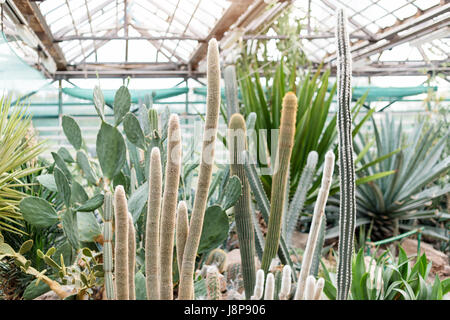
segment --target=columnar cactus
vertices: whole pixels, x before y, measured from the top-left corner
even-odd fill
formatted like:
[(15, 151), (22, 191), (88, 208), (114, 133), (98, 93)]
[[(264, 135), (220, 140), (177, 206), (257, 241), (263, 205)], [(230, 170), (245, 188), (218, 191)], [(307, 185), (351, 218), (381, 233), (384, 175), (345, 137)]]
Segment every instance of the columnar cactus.
[(350, 106), (351, 98), (351, 55), (349, 47), (349, 39), (346, 22), (346, 18), (342, 9), (339, 9), (337, 17), (337, 26), (336, 30), (337, 48), (337, 85), (338, 107), (337, 121), (338, 125), (339, 149), (340, 199), (339, 226), (339, 232), (338, 253), (339, 259), (337, 269), (337, 299), (346, 301), (351, 284), (351, 262), (353, 251), (354, 233), (356, 214), (355, 183), (355, 173), (353, 156), (352, 133), (352, 123)]
[(183, 255), (187, 237), (189, 230), (188, 212), (187, 207), (185, 201), (180, 201), (178, 205), (176, 225), (176, 245), (177, 259), (178, 269), (181, 273)]
[(103, 247), (103, 252), (104, 274), (105, 284), (106, 298), (109, 300), (114, 300), (115, 296), (114, 295), (113, 268), (112, 240), (113, 239), (112, 234), (113, 233), (112, 222), (114, 213), (113, 210), (113, 197), (110, 191), (106, 191), (104, 198), (104, 212)]
[(149, 189), (146, 226), (145, 247), (145, 264), (147, 300), (160, 300), (160, 248), (159, 244), (160, 238), (160, 217), (162, 190), (162, 174), (160, 154), (159, 148), (155, 147), (151, 150), (150, 160), (149, 177)]
[(255, 285), (253, 292), (253, 294), (250, 299), (253, 300), (259, 300), (262, 298), (264, 289), (265, 275), (263, 270), (261, 269), (259, 269), (256, 274), (256, 278)]
[(301, 174), (300, 181), (290, 204), (287, 213), (284, 217), (284, 232), (286, 243), (291, 243), (291, 238), (297, 224), (300, 214), (303, 209), (306, 196), (312, 182), (314, 174), (318, 159), (318, 153), (315, 151), (311, 151), (308, 155), (306, 164)]
[(296, 292), (296, 299), (300, 300), (303, 299), (307, 278), (310, 274), (311, 267), (315, 249), (318, 239), (320, 227), (320, 223), (321, 223), (329, 193), (334, 167), (334, 154), (332, 151), (328, 151), (325, 157), (321, 187), (319, 191), (315, 205), (311, 226), (302, 262), (301, 271), (298, 280), (298, 284)]
[(135, 276), (136, 254), (136, 237), (135, 230), (132, 217), (130, 213), (128, 213), (129, 218), (128, 221), (128, 270), (129, 296), (129, 300), (136, 300), (135, 289)]
[(292, 151), (295, 132), (295, 126), (297, 110), (297, 96), (292, 92), (288, 92), (283, 99), (279, 138), (278, 141), (278, 150), (274, 167), (275, 172), (272, 180), (271, 203), (266, 242), (262, 259), (262, 268), (267, 274), (272, 259), (276, 257), (280, 238), (283, 209), (286, 195), (287, 181), (290, 159)]
[(282, 279), (280, 292), (279, 297), (280, 300), (288, 300), (291, 289), (291, 276), (292, 270), (289, 265), (287, 265), (283, 267)]
[(243, 151), (247, 149), (246, 130), (246, 124), (242, 115), (236, 113), (231, 116), (229, 123), (229, 137), (228, 141), (230, 148), (230, 165), (231, 175), (237, 175), (242, 184), (242, 193), (234, 207), (236, 227), (240, 248), (245, 293), (247, 300), (251, 297), (255, 282), (256, 273), (255, 266), (255, 239), (254, 230), (252, 222), (251, 209), (251, 200), (250, 187), (245, 172), (243, 155)]
[(206, 277), (206, 281), (207, 295), (208, 300), (220, 300), (221, 296), (220, 285), (219, 272), (216, 266), (212, 265), (213, 266), (208, 266)]
[(270, 272), (267, 276), (266, 281), (264, 296), (264, 300), (272, 300), (274, 299), (275, 283), (274, 275), (271, 273)]
[(173, 247), (175, 230), (176, 212), (181, 165), (181, 135), (178, 115), (172, 114), (170, 117), (168, 126), (167, 159), (165, 177), (164, 192), (162, 204), (161, 219), (161, 230), (164, 230), (160, 234), (160, 270), (165, 270), (161, 273), (160, 298), (164, 300), (173, 300), (173, 294), (172, 268), (173, 256)]
[(225, 91), (227, 110), (227, 119), (229, 120), (233, 114), (239, 112), (238, 95), (238, 88), (236, 74), (236, 70), (234, 65), (230, 65), (224, 68), (224, 75)]
[(179, 293), (179, 299), (182, 300), (194, 299), (193, 284), (193, 278), (195, 266), (195, 259), (201, 235), (209, 188), (211, 180), (215, 145), (218, 123), (221, 93), (220, 86), (220, 69), (218, 43), (214, 38), (209, 41), (207, 60), (207, 99), (206, 114), (200, 168), (195, 197), (191, 218), (188, 236), (183, 257), (182, 268), (180, 276)]
[(114, 199), (115, 225), (115, 264), (114, 268), (115, 278), (116, 300), (129, 300), (129, 283), (128, 279), (129, 275), (128, 256), (128, 231), (129, 221), (127, 200), (123, 186), (119, 185), (115, 188)]

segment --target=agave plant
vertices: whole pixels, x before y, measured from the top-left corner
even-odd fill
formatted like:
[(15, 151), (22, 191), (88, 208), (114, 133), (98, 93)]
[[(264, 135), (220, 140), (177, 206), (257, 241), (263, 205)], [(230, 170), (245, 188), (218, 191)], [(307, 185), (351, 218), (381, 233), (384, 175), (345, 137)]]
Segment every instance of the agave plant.
[(23, 105), (18, 105), (11, 107), (11, 98), (2, 97), (0, 100), (0, 204), (0, 230), (17, 233), (23, 233), (22, 226), (22, 217), (18, 209), (20, 200), (28, 195), (19, 189), (31, 185), (20, 180), (21, 179), (42, 169), (30, 163), (44, 150), (43, 142), (39, 143), (35, 141), (35, 136), (31, 129), (32, 127), (31, 118), (27, 113), (27, 107)]
[[(431, 200), (450, 192), (450, 183), (447, 182), (443, 185), (431, 184), (442, 175), (447, 175), (450, 167), (450, 156), (441, 157), (444, 148), (448, 138), (448, 133), (437, 140), (438, 129), (432, 128), (425, 130), (422, 123), (413, 128), (407, 139), (402, 131), (402, 122), (386, 116), (379, 126), (373, 119), (374, 139), (369, 138), (359, 134), (355, 142), (355, 151), (361, 155), (356, 159), (364, 165), (357, 171), (358, 175), (370, 175), (377, 171), (396, 171), (391, 175), (357, 187), (357, 207), (360, 223), (373, 223), (371, 236), (372, 240), (383, 239), (397, 233), (399, 229), (410, 229), (411, 227), (407, 222), (412, 219), (438, 218), (448, 219), (450, 214), (434, 210), (427, 210), (426, 206)], [(374, 166), (370, 165), (376, 157), (386, 158)], [(425, 227), (424, 234), (432, 235)], [(372, 153), (370, 148), (375, 143), (375, 149)], [(336, 198), (332, 203), (337, 204)]]
[[(389, 250), (385, 251), (377, 257), (364, 254), (364, 248), (361, 248), (358, 253), (354, 255), (352, 262), (352, 283), (350, 295), (350, 299), (355, 300), (442, 300), (444, 295), (450, 291), (450, 278), (441, 281), (436, 274), (434, 281), (429, 282), (429, 273), (431, 269), (431, 261), (428, 261), (424, 253), (415, 261), (414, 266), (410, 264), (411, 257), (408, 257), (402, 247), (399, 245), (399, 253), (396, 259)], [(325, 281), (324, 293), (331, 301), (336, 299), (336, 278), (334, 273), (330, 271), (322, 264)]]

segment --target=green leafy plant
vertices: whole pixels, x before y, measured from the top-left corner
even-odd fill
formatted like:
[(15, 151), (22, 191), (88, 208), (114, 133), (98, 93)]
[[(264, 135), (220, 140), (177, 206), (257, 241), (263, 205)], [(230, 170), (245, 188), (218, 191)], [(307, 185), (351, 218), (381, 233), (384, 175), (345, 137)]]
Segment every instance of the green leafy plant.
[[(416, 262), (411, 266), (412, 257), (408, 258), (404, 250), (399, 245), (399, 255), (396, 259), (389, 250), (385, 251), (378, 257), (364, 255), (364, 248), (361, 248), (357, 254), (353, 255), (352, 264), (352, 283), (350, 291), (349, 299), (356, 300), (442, 300), (443, 295), (450, 291), (450, 278), (441, 281), (436, 274), (434, 281), (430, 283), (428, 279), (431, 266), (431, 262), (427, 260), (425, 253), (417, 258)], [(336, 300), (336, 275), (328, 270), (322, 262), (322, 268), (325, 280), (324, 293), (331, 300)]]

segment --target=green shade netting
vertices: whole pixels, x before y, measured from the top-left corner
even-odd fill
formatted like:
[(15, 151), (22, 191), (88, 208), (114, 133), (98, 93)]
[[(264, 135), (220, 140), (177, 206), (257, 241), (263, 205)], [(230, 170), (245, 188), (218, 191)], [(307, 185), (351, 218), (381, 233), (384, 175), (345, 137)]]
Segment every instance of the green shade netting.
[[(352, 96), (352, 100), (356, 101), (364, 95), (368, 90), (368, 94), (365, 101), (367, 102), (376, 101), (389, 101), (402, 99), (403, 97), (412, 96), (424, 93), (426, 93), (430, 90), (437, 91), (437, 87), (418, 86), (414, 87), (386, 87), (364, 86), (358, 87), (353, 87)], [(207, 92), (207, 87), (201, 87), (199, 88), (194, 88), (194, 93), (199, 95), (206, 96)], [(222, 88), (221, 93), (223, 99), (225, 99), (225, 90), (226, 89)], [(328, 87), (328, 91), (331, 91), (332, 86)], [(239, 97), (241, 97), (240, 90), (239, 91)], [(266, 88), (263, 89), (266, 91)]]
[[(189, 88), (185, 87), (175, 88), (161, 89), (129, 89), (132, 103), (137, 103), (145, 101), (146, 97), (153, 97), (153, 101), (155, 102), (159, 100), (176, 96), (188, 93)], [(75, 87), (71, 88), (62, 88), (63, 93), (78, 98), (86, 100), (93, 101), (93, 89), (87, 89)], [(102, 90), (106, 104), (113, 106), (114, 96), (117, 90)]]
[(42, 73), (32, 67), (15, 53), (15, 50), (9, 45), (17, 39), (10, 37), (6, 37), (4, 33), (0, 31), (0, 94), (8, 94), (14, 100), (31, 92), (41, 90), (48, 86), (50, 84), (51, 80), (45, 78)]

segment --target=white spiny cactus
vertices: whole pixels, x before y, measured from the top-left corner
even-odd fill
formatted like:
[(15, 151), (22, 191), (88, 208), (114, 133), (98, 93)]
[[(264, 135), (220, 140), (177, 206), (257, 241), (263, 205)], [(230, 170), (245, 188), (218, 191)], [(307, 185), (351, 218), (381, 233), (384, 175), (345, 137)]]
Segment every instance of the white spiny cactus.
[(291, 288), (291, 276), (292, 270), (290, 266), (289, 265), (285, 265), (283, 269), (281, 286), (280, 290), (279, 299), (282, 300), (288, 300)]
[(254, 289), (253, 294), (250, 299), (253, 300), (260, 300), (262, 297), (264, 289), (264, 283), (265, 279), (264, 271), (261, 269), (259, 269), (256, 274), (255, 288)]
[(264, 297), (264, 300), (272, 300), (274, 299), (274, 295), (275, 281), (274, 276), (272, 273), (268, 273), (266, 281)]

